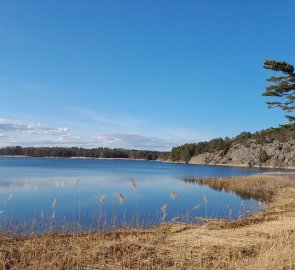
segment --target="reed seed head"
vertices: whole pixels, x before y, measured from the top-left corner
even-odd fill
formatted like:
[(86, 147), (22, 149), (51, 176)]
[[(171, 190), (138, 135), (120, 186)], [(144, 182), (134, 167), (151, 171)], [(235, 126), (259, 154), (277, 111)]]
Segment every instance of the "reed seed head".
[(200, 208), (200, 207), (199, 203), (198, 205), (196, 205), (191, 209), (194, 210)]
[(125, 198), (122, 193), (118, 192), (116, 192), (116, 195), (118, 199), (120, 204), (124, 204), (125, 202)]
[(51, 206), (53, 210), (55, 208), (56, 208), (57, 199), (55, 197), (54, 199)]
[(134, 179), (130, 179), (130, 183), (131, 187), (135, 190), (137, 189), (137, 185), (135, 180)]
[(176, 192), (172, 192), (171, 191), (170, 196), (173, 200), (177, 198), (177, 193)]
[(162, 221), (164, 221), (167, 216), (167, 212), (168, 204), (163, 204), (165, 205), (162, 205), (161, 209), (160, 207), (162, 214)]
[(103, 203), (105, 201), (106, 195), (103, 195), (99, 196), (99, 203)]

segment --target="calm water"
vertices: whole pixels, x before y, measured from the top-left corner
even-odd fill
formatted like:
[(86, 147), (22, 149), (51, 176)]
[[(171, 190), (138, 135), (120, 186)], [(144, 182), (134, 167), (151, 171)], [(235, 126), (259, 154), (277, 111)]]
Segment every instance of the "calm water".
[[(70, 225), (79, 221), (85, 228), (91, 224), (95, 227), (98, 223), (107, 226), (111, 223), (121, 224), (125, 222), (132, 225), (136, 220), (146, 224), (160, 221), (162, 216), (161, 207), (166, 204), (166, 221), (178, 218), (185, 221), (194, 221), (194, 217), (211, 217), (236, 218), (246, 211), (254, 211), (258, 204), (255, 200), (243, 200), (233, 193), (217, 192), (207, 187), (185, 183), (183, 178), (246, 175), (270, 171), (265, 169), (242, 168), (163, 163), (147, 161), (113, 160), (91, 160), (36, 158), (0, 158), (0, 220), (2, 224), (8, 220), (18, 222), (29, 223), (33, 220), (51, 222), (59, 222), (63, 221)], [(121, 193), (125, 198), (125, 203), (121, 205), (115, 192)], [(135, 190), (130, 184), (130, 179), (136, 179), (137, 188)], [(99, 198), (106, 195), (104, 202), (99, 203)], [(176, 198), (172, 198), (171, 192), (176, 192)], [(51, 204), (55, 204), (54, 209)]]

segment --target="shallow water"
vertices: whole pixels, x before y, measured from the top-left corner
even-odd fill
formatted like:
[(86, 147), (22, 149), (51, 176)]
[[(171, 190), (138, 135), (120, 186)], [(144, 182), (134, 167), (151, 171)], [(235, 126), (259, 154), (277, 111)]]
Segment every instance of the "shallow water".
[[(108, 227), (112, 225), (128, 224), (132, 225), (137, 224), (147, 225), (159, 222), (163, 219), (167, 221), (176, 220), (191, 222), (195, 222), (197, 217), (218, 217), (230, 219), (234, 219), (249, 211), (255, 211), (262, 206), (253, 199), (245, 200), (233, 193), (219, 192), (208, 187), (185, 183), (182, 179), (201, 177), (222, 177), (253, 174), (276, 171), (268, 169), (225, 167), (200, 165), (176, 164), (137, 160), (106, 160), (74, 159), (32, 158), (0, 158), (0, 221), (2, 225), (6, 221), (30, 224), (34, 220), (37, 224), (55, 222), (71, 225), (79, 223), (82, 227), (89, 228)], [(125, 203), (120, 203), (118, 196), (120, 192), (125, 198)], [(129, 180), (134, 178), (137, 187), (133, 188)], [(104, 200), (99, 203), (100, 196), (105, 196)]]

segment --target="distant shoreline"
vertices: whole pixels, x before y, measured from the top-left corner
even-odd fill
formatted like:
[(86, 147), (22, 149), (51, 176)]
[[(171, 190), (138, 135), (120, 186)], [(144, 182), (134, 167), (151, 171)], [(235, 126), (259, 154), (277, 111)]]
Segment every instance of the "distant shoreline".
[(125, 158), (105, 158), (87, 157), (55, 157), (49, 156), (37, 157), (21, 155), (0, 155), (0, 158), (42, 158), (59, 159), (78, 159), (85, 160), (83, 159), (90, 160), (139, 160), (156, 161), (154, 160), (143, 159)]
[(54, 157), (48, 156), (40, 157), (36, 157), (21, 155), (0, 155), (0, 158), (40, 158), (61, 159), (69, 159), (90, 160), (132, 160), (137, 161), (135, 160), (146, 161), (150, 161), (166, 163), (177, 164), (199, 165), (215, 166), (226, 167), (250, 168), (273, 169), (278, 169), (295, 170), (295, 167), (284, 167), (264, 166), (260, 166), (254, 165), (251, 167), (242, 164), (236, 165), (238, 164), (216, 164), (196, 163), (191, 163), (189, 162), (187, 163), (183, 161), (173, 161), (158, 159), (154, 160), (144, 159), (124, 158), (105, 158), (85, 157)]
[(282, 167), (266, 166), (262, 166), (254, 165), (250, 167), (246, 165), (240, 164), (218, 164), (200, 163), (195, 163), (180, 161), (159, 160), (158, 160), (154, 160), (154, 161), (166, 163), (184, 164), (193, 165), (203, 165), (212, 166), (229, 167), (236, 167), (245, 168), (249, 168), (274, 169), (280, 169), (295, 170), (295, 167)]

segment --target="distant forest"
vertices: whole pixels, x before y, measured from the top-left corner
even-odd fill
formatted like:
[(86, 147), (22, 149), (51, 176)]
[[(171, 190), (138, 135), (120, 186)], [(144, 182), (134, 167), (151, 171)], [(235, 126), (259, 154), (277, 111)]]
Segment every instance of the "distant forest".
[(103, 148), (95, 148), (89, 149), (77, 147), (69, 147), (71, 148), (63, 147), (26, 147), (17, 146), (11, 147), (0, 148), (0, 156), (17, 156), (40, 157), (56, 157), (63, 158), (76, 157), (99, 158), (120, 158), (141, 159), (152, 160), (161, 159), (165, 159), (169, 158), (169, 152), (150, 151), (142, 150), (117, 149)]
[(64, 158), (73, 157), (102, 158), (121, 158), (155, 160), (159, 159), (163, 160), (188, 162), (192, 157), (204, 153), (209, 152), (224, 151), (225, 154), (233, 145), (242, 144), (246, 146), (251, 142), (262, 144), (272, 143), (275, 139), (280, 142), (286, 142), (291, 140), (295, 140), (295, 124), (290, 124), (275, 128), (271, 128), (253, 133), (247, 132), (243, 132), (232, 138), (227, 137), (223, 138), (218, 138), (207, 141), (195, 143), (190, 143), (175, 147), (173, 147), (171, 151), (167, 152), (142, 150), (117, 149), (103, 148), (102, 147), (89, 149), (76, 147), (23, 147), (19, 146), (0, 148), (0, 156), (18, 156), (41, 157), (60, 157)]

